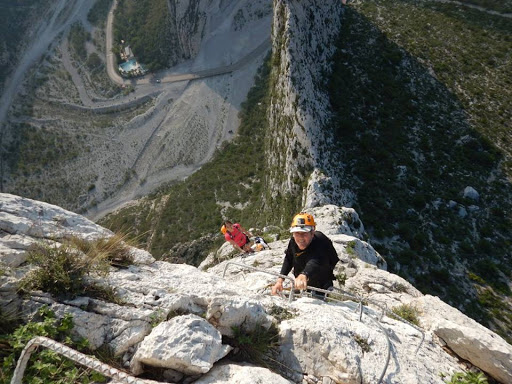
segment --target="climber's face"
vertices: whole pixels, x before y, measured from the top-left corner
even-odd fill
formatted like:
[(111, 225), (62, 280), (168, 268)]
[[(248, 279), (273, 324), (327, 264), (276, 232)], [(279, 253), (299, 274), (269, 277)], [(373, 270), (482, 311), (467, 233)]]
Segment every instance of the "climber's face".
[(300, 250), (303, 250), (307, 248), (311, 242), (314, 236), (314, 230), (313, 230), (309, 232), (295, 232), (292, 234), (294, 239)]

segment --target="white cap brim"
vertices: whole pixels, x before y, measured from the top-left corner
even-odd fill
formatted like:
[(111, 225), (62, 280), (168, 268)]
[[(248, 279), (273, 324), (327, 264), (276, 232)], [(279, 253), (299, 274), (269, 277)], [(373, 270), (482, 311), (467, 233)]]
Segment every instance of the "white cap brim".
[(301, 232), (310, 232), (314, 230), (314, 227), (312, 226), (296, 226), (290, 228), (290, 233)]

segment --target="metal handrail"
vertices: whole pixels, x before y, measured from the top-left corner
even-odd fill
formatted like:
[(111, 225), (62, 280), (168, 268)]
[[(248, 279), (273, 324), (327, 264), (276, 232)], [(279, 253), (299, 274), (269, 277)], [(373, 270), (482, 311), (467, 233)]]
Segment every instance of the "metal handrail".
[(10, 384), (21, 384), (26, 367), (32, 353), (40, 346), (45, 347), (75, 362), (124, 384), (142, 384), (159, 383), (152, 380), (146, 380), (137, 378), (108, 365), (93, 357), (86, 355), (49, 338), (43, 336), (39, 336), (30, 340), (24, 348), (19, 358)]
[[(265, 273), (288, 280), (291, 282), (292, 286), (294, 285), (294, 279), (288, 276), (278, 273), (266, 270), (256, 267), (251, 266), (244, 263), (230, 261), (228, 262), (227, 262), (224, 268), (223, 275), (223, 279), (225, 276), (226, 272), (229, 265), (235, 265), (239, 266), (253, 270)], [(294, 297), (293, 289), (290, 290), (289, 302), (293, 302), (293, 295)]]
[[(351, 294), (347, 294), (346, 292), (342, 291), (344, 295), (351, 297), (357, 298), (360, 304), (360, 314), (359, 321), (363, 320), (362, 319), (362, 305), (363, 307), (362, 301), (366, 301), (376, 306), (382, 310), (381, 316), (379, 322), (385, 314), (392, 318), (401, 321), (410, 326), (422, 334), (422, 337), (414, 353), (417, 354), (419, 350), (425, 339), (425, 332), (419, 327), (405, 319), (401, 316), (395, 313), (388, 309), (386, 304), (378, 302), (374, 300), (363, 298), (359, 296)], [(341, 291), (340, 289), (335, 288), (333, 289)]]
[[(294, 281), (291, 277), (265, 270), (242, 263), (230, 261), (226, 263), (223, 274), (224, 279), (226, 272), (229, 265), (235, 265), (239, 266), (264, 273), (290, 280), (294, 285)], [(330, 296), (333, 295), (345, 296), (353, 298), (358, 298), (357, 296), (347, 292), (339, 293), (332, 291), (310, 286), (306, 286), (306, 290), (319, 292), (324, 294), (326, 296), (323, 298), (328, 298), (332, 300), (339, 301), (336, 299)], [(378, 323), (379, 328), (383, 331), (387, 341), (388, 351), (386, 362), (382, 372), (379, 379), (378, 384), (380, 384), (387, 370), (389, 364), (391, 349), (391, 342), (388, 335), (386, 330)], [(360, 322), (362, 318), (363, 298), (359, 298), (360, 310), (360, 314), (359, 316)], [(290, 291), (289, 302), (293, 301), (293, 288)]]
[[(337, 290), (342, 292), (336, 292), (332, 290), (327, 290), (307, 285), (306, 290), (319, 292), (325, 294), (324, 299), (328, 299), (340, 302), (340, 300), (332, 297), (333, 295), (344, 296), (354, 299), (359, 302), (359, 321), (362, 322), (363, 306), (364, 308), (363, 301), (368, 301), (380, 308), (382, 312), (380, 319), (384, 316), (382, 315), (392, 313), (386, 306), (372, 300), (366, 299), (348, 292), (337, 289)], [(387, 346), (388, 348), (386, 362), (379, 379), (378, 384), (381, 384), (389, 365), (391, 350), (391, 342), (388, 333), (380, 323), (380, 320), (376, 320), (372, 316), (368, 316), (377, 324), (384, 334), (387, 341)], [(229, 265), (236, 265), (253, 270), (290, 280), (294, 285), (294, 279), (284, 275), (265, 270), (242, 263), (230, 261), (226, 263), (226, 265), (224, 269), (223, 278)], [(400, 316), (393, 313), (392, 315), (417, 330), (422, 334), (422, 338), (415, 351), (416, 355), (425, 338), (425, 333), (418, 327), (404, 319)], [(294, 289), (290, 289), (289, 302), (293, 301), (293, 294)]]

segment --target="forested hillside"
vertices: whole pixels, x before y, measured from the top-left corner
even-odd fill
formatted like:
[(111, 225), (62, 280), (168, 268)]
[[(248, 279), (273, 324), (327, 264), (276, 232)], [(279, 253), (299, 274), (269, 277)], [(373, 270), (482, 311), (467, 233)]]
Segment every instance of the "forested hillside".
[(171, 60), (173, 48), (178, 45), (172, 42), (170, 32), (171, 24), (167, 1), (163, 0), (119, 0), (115, 15), (114, 34), (114, 49), (119, 49), (122, 40), (129, 45), (137, 58), (141, 62), (150, 70), (156, 70), (165, 68), (174, 64)]
[[(512, 221), (511, 154), (511, 57), (511, 19), (460, 6), (433, 2), (379, 1), (362, 3), (346, 9), (344, 27), (338, 42), (338, 52), (333, 61), (334, 71), (329, 86), (335, 117), (332, 125), (340, 144), (340, 161), (350, 167), (352, 176), (344, 181), (356, 189), (357, 201), (356, 208), (370, 233), (373, 244), (389, 262), (392, 270), (410, 279), (422, 291), (438, 295), (485, 323), (491, 318), (505, 330), (512, 325), (509, 309), (510, 299)], [(463, 192), (470, 185), (479, 195), (471, 197)]]

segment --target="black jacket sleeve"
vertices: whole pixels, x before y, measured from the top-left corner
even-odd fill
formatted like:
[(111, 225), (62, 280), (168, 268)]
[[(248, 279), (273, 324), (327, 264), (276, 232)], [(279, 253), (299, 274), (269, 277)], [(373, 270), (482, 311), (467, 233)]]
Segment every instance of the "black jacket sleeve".
[(293, 252), (291, 248), (292, 246), (292, 241), (290, 241), (288, 245), (288, 247), (285, 253), (285, 256), (280, 273), (283, 275), (288, 275), (288, 273), (292, 270), (293, 266)]

